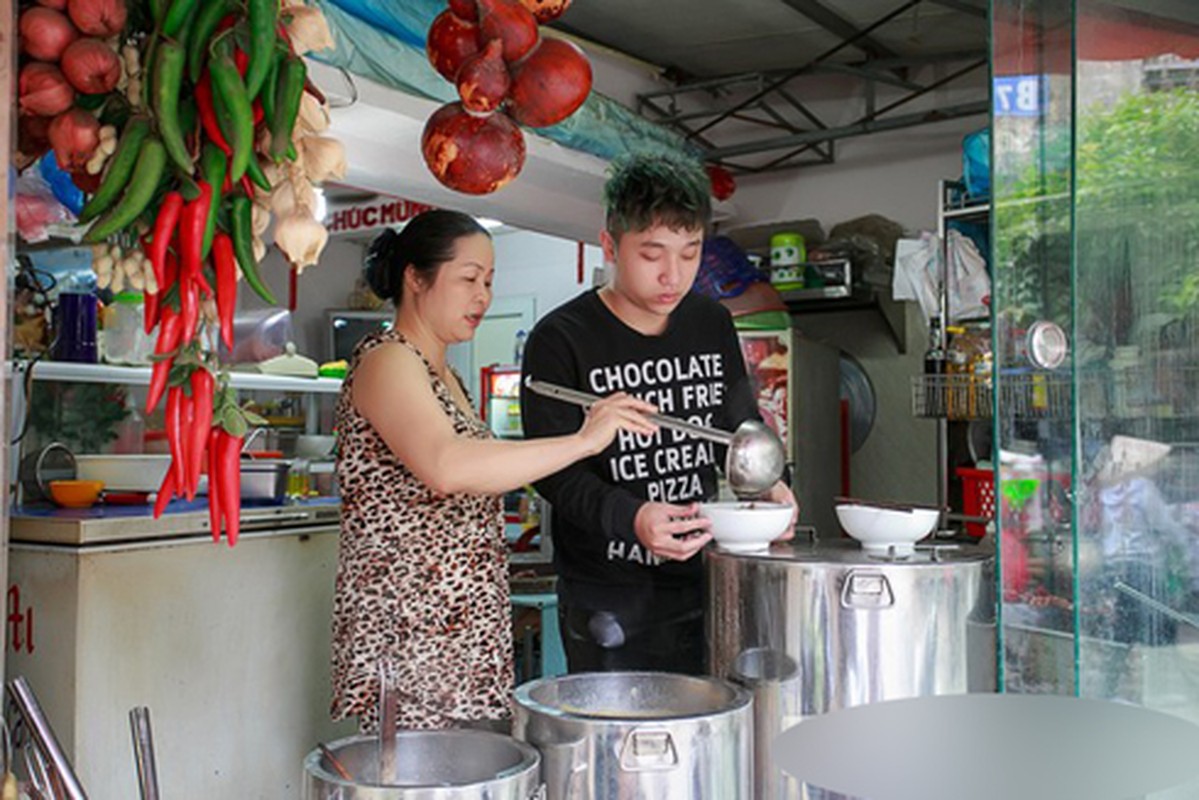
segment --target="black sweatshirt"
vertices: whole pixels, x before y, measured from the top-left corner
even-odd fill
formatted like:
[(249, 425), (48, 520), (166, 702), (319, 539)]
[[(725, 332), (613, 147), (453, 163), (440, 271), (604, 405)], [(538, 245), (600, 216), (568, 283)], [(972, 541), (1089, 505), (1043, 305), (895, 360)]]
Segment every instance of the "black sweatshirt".
[[(702, 590), (702, 558), (697, 555), (686, 562), (660, 562), (636, 540), (633, 518), (646, 500), (682, 504), (716, 498), (718, 465), (723, 471), (724, 448), (662, 428), (654, 438), (621, 433), (607, 449), (536, 483), (537, 490), (552, 504), (552, 531), (559, 590), (566, 601), (593, 610), (645, 609), (660, 597), (669, 606), (670, 590), (682, 590), (692, 603)], [(621, 322), (592, 290), (559, 307), (538, 323), (527, 340), (521, 375), (600, 395), (622, 390), (655, 404), (662, 413), (733, 431), (742, 421), (759, 416), (730, 314), (717, 302), (690, 292), (673, 312), (664, 334), (645, 336)], [(579, 407), (522, 390), (522, 421), (527, 438), (571, 434), (581, 427), (584, 413)]]

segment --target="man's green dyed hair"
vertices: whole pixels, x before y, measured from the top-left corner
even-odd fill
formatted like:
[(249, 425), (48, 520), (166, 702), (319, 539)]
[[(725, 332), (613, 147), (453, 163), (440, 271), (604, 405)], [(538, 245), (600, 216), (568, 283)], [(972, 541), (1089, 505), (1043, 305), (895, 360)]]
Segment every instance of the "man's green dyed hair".
[(711, 219), (710, 183), (707, 174), (697, 161), (673, 155), (634, 154), (616, 159), (611, 165), (604, 191), (607, 230), (617, 241), (623, 233), (643, 231), (658, 223), (674, 230), (706, 229)]

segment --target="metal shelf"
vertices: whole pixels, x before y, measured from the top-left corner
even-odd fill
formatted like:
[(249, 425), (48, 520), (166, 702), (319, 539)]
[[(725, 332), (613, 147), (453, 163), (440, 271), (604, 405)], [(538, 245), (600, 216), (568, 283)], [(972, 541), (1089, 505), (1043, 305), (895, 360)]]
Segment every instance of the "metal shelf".
[[(33, 380), (62, 381), (132, 385), (149, 385), (151, 373), (150, 367), (144, 367), (45, 361), (37, 361), (33, 368)], [(250, 372), (230, 371), (231, 387), (241, 390), (330, 394), (339, 393), (343, 382), (334, 378), (309, 378), (274, 375)], [(7, 369), (10, 374), (15, 370), (23, 372), (28, 368), (29, 362), (8, 362)]]

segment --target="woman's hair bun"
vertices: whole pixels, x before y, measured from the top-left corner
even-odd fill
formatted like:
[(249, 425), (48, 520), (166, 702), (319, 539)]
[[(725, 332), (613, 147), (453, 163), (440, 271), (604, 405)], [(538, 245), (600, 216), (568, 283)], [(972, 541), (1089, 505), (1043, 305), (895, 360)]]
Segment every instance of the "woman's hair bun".
[(400, 237), (398, 232), (388, 227), (375, 237), (370, 246), (365, 259), (365, 279), (371, 290), (380, 298), (388, 300), (396, 296), (400, 287), (396, 285), (403, 268), (397, 266), (396, 249)]

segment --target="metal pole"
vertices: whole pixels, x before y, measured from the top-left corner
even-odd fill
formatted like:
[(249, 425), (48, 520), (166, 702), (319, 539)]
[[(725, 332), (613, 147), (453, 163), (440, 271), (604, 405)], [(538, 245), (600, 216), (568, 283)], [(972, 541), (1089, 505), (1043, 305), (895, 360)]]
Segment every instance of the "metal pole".
[(160, 796), (157, 776), (149, 709), (143, 705), (130, 710), (130, 722), (141, 800), (159, 800)]
[(87, 800), (87, 796), (72, 767), (59, 743), (26, 679), (22, 676), (15, 679), (9, 684), (9, 690), (38, 750), (50, 763), (53, 772), (60, 781), (68, 800)]

